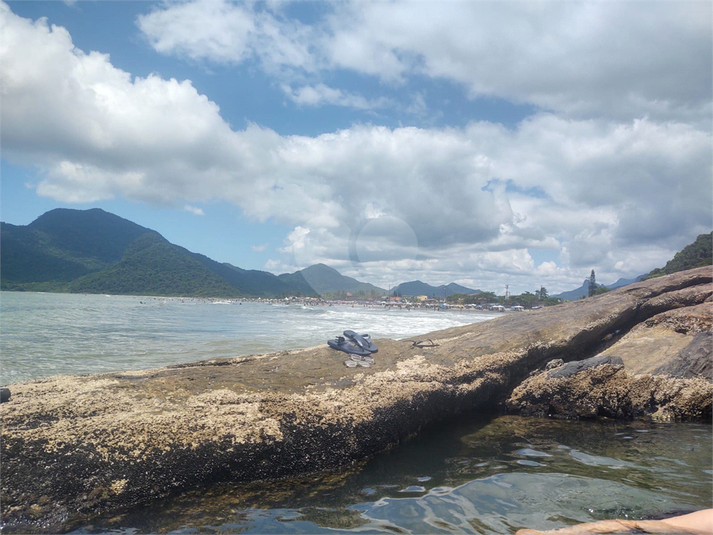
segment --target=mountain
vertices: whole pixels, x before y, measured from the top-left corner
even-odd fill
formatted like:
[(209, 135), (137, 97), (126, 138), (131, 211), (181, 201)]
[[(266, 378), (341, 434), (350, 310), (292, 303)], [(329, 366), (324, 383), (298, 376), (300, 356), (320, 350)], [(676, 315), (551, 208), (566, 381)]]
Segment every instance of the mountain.
[(309, 267), (291, 274), (282, 274), (277, 276), (282, 280), (291, 284), (295, 285), (303, 283), (308, 285), (321, 296), (340, 293), (363, 294), (367, 295), (372, 294), (386, 294), (385, 290), (368, 283), (361, 282), (353, 278), (341, 275), (337, 270), (320, 263)]
[(683, 248), (680, 252), (676, 253), (673, 259), (669, 261), (663, 268), (657, 268), (651, 271), (645, 278), (647, 279), (670, 274), (681, 271), (713, 264), (713, 231), (709, 234), (700, 234), (695, 241)]
[(72, 292), (118, 294), (237, 297), (242, 294), (239, 289), (208, 268), (184, 250), (170, 243), (157, 233), (147, 233), (142, 235), (128, 245), (120, 261), (106, 269), (89, 274), (72, 281), (68, 284), (67, 289)]
[(446, 295), (461, 294), (472, 295), (470, 294), (481, 293), (481, 290), (475, 290), (453, 283), (436, 287), (426, 283), (417, 280), (409, 282), (402, 283), (390, 290), (392, 294), (395, 292), (403, 296), (415, 296), (426, 295), (429, 297), (442, 297)]
[(265, 271), (246, 270), (227, 264), (222, 264), (169, 242), (158, 233), (100, 209), (81, 210), (57, 209), (44, 214), (28, 225), (22, 226), (0, 223), (1, 256), (0, 287), (4, 290), (62, 291), (77, 292), (146, 295), (171, 295), (233, 297), (241, 296), (272, 297), (286, 295), (317, 295), (304, 279), (297, 276), (287, 281)]
[[(589, 280), (585, 279), (581, 287), (577, 288), (573, 290), (563, 292), (559, 294), (553, 295), (551, 297), (564, 299), (565, 300), (572, 301), (580, 299), (589, 295)], [(597, 284), (598, 287), (602, 285)]]
[(605, 285), (609, 290), (613, 290), (637, 282), (642, 281), (645, 276), (643, 275), (638, 276), (638, 277), (631, 279), (620, 278), (614, 283), (610, 285)]
[(23, 227), (0, 222), (2, 272), (2, 288), (6, 290), (6, 284), (42, 283), (53, 281), (66, 282), (91, 272), (101, 270), (120, 260), (128, 244), (143, 234), (153, 231), (99, 209), (81, 210), (56, 209), (46, 213), (28, 225)]

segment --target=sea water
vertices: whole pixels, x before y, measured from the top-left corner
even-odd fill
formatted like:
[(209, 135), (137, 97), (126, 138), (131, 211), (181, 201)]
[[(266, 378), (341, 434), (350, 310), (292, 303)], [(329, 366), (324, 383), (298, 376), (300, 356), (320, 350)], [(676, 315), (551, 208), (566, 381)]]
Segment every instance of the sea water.
[(440, 329), (482, 321), (495, 317), (498, 313), (474, 311), (410, 309), (394, 307), (354, 305), (313, 305), (287, 300), (234, 300), (10, 292), (0, 292), (0, 386), (60, 374), (79, 374), (144, 369), (211, 359), (256, 354), (317, 346), (349, 329), (369, 334), (374, 338), (402, 339)]
[(570, 422), (509, 416), (472, 415), (429, 428), (398, 448), (342, 472), (320, 474), (308, 479), (265, 483), (228, 483), (185, 493), (71, 526), (71, 533), (109, 533), (131, 535), (154, 533), (186, 534), (201, 533), (221, 534), (340, 533), (369, 534), (513, 534), (518, 528), (555, 529), (582, 522), (616, 518), (635, 519), (664, 516), (710, 507), (713, 500), (711, 460), (712, 444), (711, 425), (698, 424), (627, 422)]
[[(508, 534), (522, 527), (553, 529), (580, 522), (611, 518), (638, 518), (713, 507), (713, 436), (710, 425), (636, 422), (568, 422), (473, 413), (431, 427), (393, 451), (364, 462), (345, 458), (345, 470), (302, 479), (267, 483), (228, 483), (172, 496), (135, 508), (67, 526), (73, 533), (113, 533), (131, 535), (149, 533), (404, 533), (459, 533)], [(407, 338), (438, 329), (486, 320), (498, 314), (477, 312), (388, 309), (381, 307), (322, 306), (262, 302), (2, 292), (0, 296), (0, 350), (2, 385), (62, 373), (86, 373), (155, 367), (192, 361), (320, 345), (347, 329), (368, 332), (374, 337)]]

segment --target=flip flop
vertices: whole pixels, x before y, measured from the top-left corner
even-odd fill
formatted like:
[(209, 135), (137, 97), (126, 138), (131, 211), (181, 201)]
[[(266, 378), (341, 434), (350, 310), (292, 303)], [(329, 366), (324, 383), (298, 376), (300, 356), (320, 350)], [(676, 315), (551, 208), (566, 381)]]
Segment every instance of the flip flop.
[(372, 357), (368, 356), (354, 355), (354, 354), (349, 358), (354, 361), (360, 363), (364, 362), (370, 364), (368, 365), (374, 364), (375, 360)]
[(378, 351), (378, 347), (371, 341), (370, 335), (366, 334), (362, 335), (355, 332), (351, 330), (345, 330), (343, 334), (358, 345), (363, 349), (371, 353), (374, 353)]
[(351, 368), (359, 366), (364, 367), (369, 367), (372, 365), (368, 362), (364, 361), (359, 361), (351, 360), (352, 359), (344, 361), (344, 363), (346, 366)]
[(362, 348), (354, 342), (347, 340), (342, 337), (338, 337), (335, 339), (327, 342), (330, 347), (349, 354), (363, 356), (369, 356), (370, 352)]
[(436, 347), (440, 344), (435, 343), (430, 339), (426, 339), (428, 340), (414, 341), (412, 343), (412, 347), (423, 348), (432, 347)]

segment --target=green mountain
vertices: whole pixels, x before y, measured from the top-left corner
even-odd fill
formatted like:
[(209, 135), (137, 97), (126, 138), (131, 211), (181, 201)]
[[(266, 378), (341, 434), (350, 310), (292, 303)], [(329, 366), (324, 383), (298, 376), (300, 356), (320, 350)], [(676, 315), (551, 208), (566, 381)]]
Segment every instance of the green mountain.
[[(707, 265), (713, 264), (713, 232), (709, 234), (702, 234), (698, 236), (694, 243), (688, 245), (678, 253), (668, 262), (664, 268), (657, 268), (653, 270), (647, 275), (642, 275), (632, 279), (625, 279), (621, 278), (614, 283), (605, 287), (611, 290), (622, 287), (635, 282)], [(568, 300), (574, 300), (579, 299), (588, 295), (589, 280), (585, 279), (581, 287), (552, 296)], [(605, 285), (597, 284), (598, 288)]]
[(0, 274), (3, 289), (22, 289), (23, 285), (41, 283), (68, 282), (88, 273), (105, 268), (120, 260), (128, 244), (143, 234), (151, 231), (134, 223), (98, 209), (82, 211), (78, 210), (59, 209), (48, 212), (26, 226), (17, 226), (0, 222), (1, 255), (2, 267)]
[(341, 275), (338, 271), (324, 264), (317, 264), (291, 274), (282, 274), (278, 277), (284, 281), (293, 284), (307, 284), (322, 296), (334, 296), (349, 293), (353, 295), (359, 294), (368, 295), (381, 295), (386, 293), (386, 291), (371, 284), (361, 282), (353, 278)]
[(190, 296), (211, 296), (234, 297), (241, 295), (239, 290), (180, 248), (171, 244), (157, 233), (146, 233), (130, 243), (120, 261), (108, 268), (79, 278), (69, 283), (67, 287), (70, 292), (91, 293)]
[(228, 264), (222, 264), (173, 244), (154, 231), (99, 209), (83, 210), (57, 209), (46, 213), (25, 227), (0, 222), (1, 257), (0, 288), (6, 290), (52, 291), (144, 295), (173, 295), (231, 297), (241, 296), (272, 297), (286, 295), (316, 295), (315, 291), (298, 275), (288, 282), (268, 272), (242, 269)]
[(434, 286), (418, 280), (399, 284), (389, 292), (395, 293), (405, 296), (419, 296), (424, 295), (431, 297), (441, 298), (448, 295), (461, 294), (470, 295), (482, 292), (479, 290), (475, 290), (453, 283), (446, 285)]
[(673, 259), (669, 261), (663, 268), (657, 268), (651, 271), (644, 279), (648, 279), (670, 274), (677, 272), (713, 264), (713, 231), (709, 234), (700, 234), (693, 243), (686, 246), (680, 252), (676, 253)]

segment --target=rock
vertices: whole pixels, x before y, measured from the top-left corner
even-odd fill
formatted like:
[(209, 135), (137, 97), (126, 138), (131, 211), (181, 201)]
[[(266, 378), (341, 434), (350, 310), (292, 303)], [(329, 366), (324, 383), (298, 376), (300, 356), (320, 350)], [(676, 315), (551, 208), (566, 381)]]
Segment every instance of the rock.
[(704, 303), (684, 308), (677, 308), (657, 314), (636, 325), (632, 329), (604, 351), (603, 354), (614, 354), (621, 357), (627, 370), (631, 373), (667, 374), (677, 377), (704, 377), (713, 381), (713, 341), (711, 337), (711, 327), (713, 323), (713, 302)]
[(623, 362), (621, 358), (617, 356), (607, 355), (601, 355), (578, 361), (570, 362), (549, 370), (546, 375), (548, 379), (570, 377), (588, 369), (593, 368), (607, 364), (615, 368), (624, 366)]
[[(530, 373), (554, 359), (574, 361), (601, 354), (607, 347), (626, 364), (633, 356), (615, 345), (638, 325), (675, 309), (686, 310), (706, 302), (712, 294), (710, 268), (701, 268), (627, 286), (592, 298), (526, 313), (506, 314), (497, 320), (429, 333), (419, 339), (432, 339), (434, 347), (414, 347), (413, 340), (375, 340), (380, 349), (371, 368), (345, 368), (342, 354), (323, 346), (303, 350), (208, 361), (152, 370), (84, 376), (62, 376), (12, 385), (12, 400), (2, 404), (0, 446), (2, 521), (8, 530), (68, 531), (76, 520), (87, 521), (93, 514), (129, 507), (177, 492), (223, 481), (241, 482), (299, 476), (326, 470), (340, 470), (394, 446), (418, 432), (422, 426), (469, 410), (497, 408)], [(570, 377), (546, 380), (540, 374), (529, 382), (542, 381), (544, 387), (571, 382), (585, 414), (630, 415), (640, 406), (676, 417), (710, 417), (710, 382), (700, 378), (629, 377), (625, 369), (607, 363)], [(565, 398), (558, 402), (561, 389), (550, 391), (551, 402), (564, 406)], [(701, 342), (684, 354), (696, 359)], [(654, 403), (643, 400), (653, 391)]]
[(514, 390), (506, 403), (509, 412), (529, 416), (543, 416), (565, 419), (588, 419), (602, 417), (626, 419), (648, 417), (658, 420), (711, 420), (713, 403), (713, 384), (705, 379), (684, 379), (646, 374), (633, 376), (627, 373), (623, 366), (610, 363), (605, 363), (595, 367), (589, 366), (580, 367), (579, 372), (552, 377), (552, 372), (544, 372), (525, 381)]

